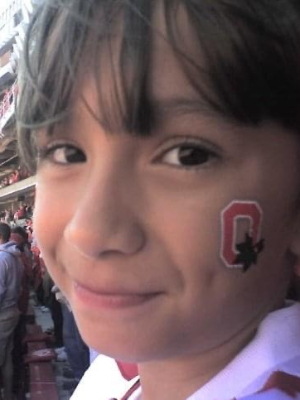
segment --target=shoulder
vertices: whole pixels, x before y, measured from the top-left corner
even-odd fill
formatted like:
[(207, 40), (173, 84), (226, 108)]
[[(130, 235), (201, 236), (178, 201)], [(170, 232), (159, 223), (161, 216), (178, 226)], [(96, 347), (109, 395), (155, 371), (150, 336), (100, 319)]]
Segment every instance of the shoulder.
[(9, 263), (10, 259), (12, 258), (11, 254), (5, 251), (0, 249), (0, 264), (5, 264)]

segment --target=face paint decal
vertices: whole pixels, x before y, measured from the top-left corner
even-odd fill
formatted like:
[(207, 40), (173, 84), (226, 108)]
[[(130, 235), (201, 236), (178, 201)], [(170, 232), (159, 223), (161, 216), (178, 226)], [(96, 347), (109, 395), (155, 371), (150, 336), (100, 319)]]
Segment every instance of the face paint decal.
[[(257, 202), (253, 201), (240, 201), (233, 201), (221, 212), (221, 247), (220, 256), (222, 260), (228, 268), (241, 268), (244, 273), (254, 264), (257, 264), (258, 256), (264, 248), (264, 239), (260, 238), (263, 213), (261, 208)], [(248, 232), (245, 233), (245, 238), (244, 242), (237, 243), (237, 233), (239, 224), (242, 220), (246, 220), (249, 224)]]

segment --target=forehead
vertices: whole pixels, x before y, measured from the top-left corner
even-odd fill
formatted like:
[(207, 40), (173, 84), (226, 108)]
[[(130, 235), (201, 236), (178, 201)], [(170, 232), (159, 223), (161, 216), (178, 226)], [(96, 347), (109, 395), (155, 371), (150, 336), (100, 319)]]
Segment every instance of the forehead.
[(183, 6), (179, 7), (174, 15), (174, 20), (170, 21), (165, 18), (167, 18), (162, 6), (158, 6), (154, 11), (153, 18), (153, 26), (154, 26), (152, 39), (150, 80), (151, 84), (150, 91), (153, 98), (162, 99), (167, 98), (171, 95), (178, 97), (183, 91), (192, 98), (199, 97), (199, 95), (189, 82), (187, 66), (191, 67), (193, 64), (204, 69), (204, 58), (201, 52), (201, 46), (193, 30), (186, 11)]
[[(180, 32), (176, 32), (176, 46), (174, 46), (174, 38), (170, 38), (170, 31), (162, 2), (153, 10), (151, 32), (142, 50), (147, 53), (147, 66), (139, 66), (138, 59), (123, 63), (122, 56), (124, 40), (121, 26), (116, 30), (109, 45), (100, 48), (99, 70), (91, 70), (88, 58), (83, 69), (90, 72), (84, 74), (84, 79), (81, 83), (81, 90), (82, 95), (77, 103), (80, 107), (88, 105), (93, 114), (98, 117), (100, 123), (104, 122), (106, 116), (110, 115), (114, 121), (112, 130), (127, 130), (124, 121), (128, 113), (132, 112), (133, 103), (139, 101), (145, 108), (139, 111), (145, 116), (147, 107), (149, 123), (154, 124), (159, 118), (169, 116), (175, 110), (179, 111), (184, 108), (196, 108), (206, 112), (212, 112), (200, 94), (191, 83), (189, 79), (188, 68), (193, 68), (193, 64), (204, 70), (204, 60), (199, 43), (193, 32), (186, 13), (183, 7), (178, 8), (176, 15), (176, 25), (180, 26)], [(139, 89), (140, 98), (133, 98)]]

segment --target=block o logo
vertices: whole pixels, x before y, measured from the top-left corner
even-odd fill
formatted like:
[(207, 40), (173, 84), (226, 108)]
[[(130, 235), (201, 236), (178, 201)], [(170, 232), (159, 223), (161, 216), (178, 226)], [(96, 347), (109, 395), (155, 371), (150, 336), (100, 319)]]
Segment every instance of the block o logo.
[[(222, 260), (228, 268), (243, 268), (245, 272), (252, 263), (256, 263), (257, 255), (262, 249), (258, 250), (254, 249), (259, 245), (260, 238), (263, 213), (258, 203), (254, 201), (233, 201), (221, 212), (221, 222), (222, 226), (221, 237), (221, 243), (220, 256)], [(249, 224), (249, 228), (246, 234), (246, 239), (245, 243), (237, 244), (237, 228), (240, 220), (247, 220)], [(254, 254), (254, 260), (246, 267), (244, 261), (239, 263), (239, 247), (244, 247), (248, 246), (247, 250), (250, 256)]]

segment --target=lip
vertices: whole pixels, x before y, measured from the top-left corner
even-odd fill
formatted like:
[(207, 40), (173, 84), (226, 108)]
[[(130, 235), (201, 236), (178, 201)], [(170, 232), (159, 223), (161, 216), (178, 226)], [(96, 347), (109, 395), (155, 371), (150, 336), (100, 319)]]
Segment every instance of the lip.
[(123, 288), (112, 288), (98, 289), (91, 288), (76, 282), (74, 285), (74, 290), (76, 297), (80, 303), (90, 308), (96, 308), (97, 310), (101, 309), (118, 310), (136, 308), (145, 304), (149, 302), (158, 296), (162, 294), (161, 292), (146, 292), (142, 293), (137, 291), (127, 290)]

